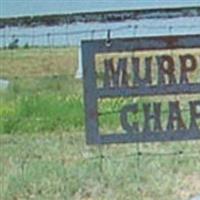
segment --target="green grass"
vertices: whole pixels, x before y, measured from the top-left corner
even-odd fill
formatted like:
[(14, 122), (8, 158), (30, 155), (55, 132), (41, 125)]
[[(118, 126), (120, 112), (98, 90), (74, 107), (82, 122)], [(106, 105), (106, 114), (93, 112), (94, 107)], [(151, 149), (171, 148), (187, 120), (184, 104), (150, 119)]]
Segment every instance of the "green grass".
[(56, 96), (53, 94), (45, 94), (47, 95), (24, 96), (18, 97), (14, 104), (13, 108), (8, 108), (2, 111), (2, 116), (0, 126), (1, 124), (1, 133), (31, 133), (29, 134), (45, 131), (52, 131), (52, 132), (61, 127), (65, 130), (75, 131), (76, 130), (83, 130), (83, 101), (80, 96), (69, 97), (61, 96)]
[[(199, 193), (200, 189), (200, 159), (199, 155), (200, 145), (199, 141), (193, 142), (159, 143), (147, 144), (134, 144), (102, 146), (87, 146), (85, 141), (84, 124), (84, 109), (82, 85), (82, 81), (74, 79), (74, 73), (77, 66), (77, 48), (68, 49), (60, 48), (51, 49), (43, 48), (39, 49), (24, 49), (0, 51), (0, 63), (1, 77), (9, 79), (11, 83), (7, 91), (0, 91), (0, 200), (25, 200), (29, 199), (40, 200), (111, 200), (144, 200), (184, 200)], [(99, 100), (99, 112), (108, 114), (100, 117), (99, 122), (104, 133), (110, 129), (118, 130), (120, 125), (118, 112), (125, 104), (134, 102), (131, 98), (125, 99), (110, 99)], [(184, 99), (182, 106), (184, 108), (187, 101), (187, 97), (167, 97), (163, 100), (159, 97), (151, 98), (136, 98), (141, 109), (142, 103), (157, 101), (163, 101), (163, 111), (167, 110), (167, 100), (179, 98)], [(143, 116), (138, 112), (137, 119), (143, 121)], [(184, 118), (188, 123), (188, 116), (184, 113)], [(199, 99), (199, 96), (193, 96), (192, 99)], [(163, 117), (167, 119), (166, 112)], [(138, 150), (143, 153), (138, 155)], [(112, 110), (117, 112), (112, 114)]]
[[(0, 91), (1, 99), (0, 118), (0, 133), (39, 133), (43, 131), (54, 132), (57, 128), (61, 127), (66, 131), (84, 131), (84, 109), (83, 100), (82, 81), (74, 79), (76, 69), (78, 65), (78, 50), (75, 46), (69, 48), (41, 48), (5, 50), (0, 51), (0, 65), (1, 77), (10, 80), (10, 84), (7, 91)], [(130, 98), (127, 99), (120, 98), (109, 100), (105, 99), (99, 101), (99, 113), (109, 113), (100, 117), (99, 122), (103, 131), (113, 128), (118, 129), (120, 125), (119, 116), (119, 112), (123, 105), (130, 104), (134, 101)], [(151, 102), (152, 100), (148, 98), (139, 98), (136, 103), (142, 104), (144, 102)], [(137, 116), (137, 120), (143, 121), (144, 117), (140, 111)], [(165, 103), (162, 110), (163, 112), (167, 112), (167, 107)], [(155, 100), (164, 102), (164, 100), (156, 96)], [(163, 121), (166, 121), (168, 115), (164, 114)], [(187, 97), (183, 96), (185, 102), (189, 98)], [(184, 113), (184, 117), (188, 119), (188, 115)], [(176, 97), (169, 97), (172, 99), (176, 99)], [(194, 98), (199, 98), (199, 95)], [(117, 111), (116, 112), (112, 114), (113, 111)]]
[[(185, 143), (187, 142), (180, 143), (146, 144), (140, 145), (140, 152), (152, 152), (153, 154), (141, 155), (138, 162), (137, 149), (135, 144), (127, 145), (118, 145), (104, 146), (100, 148), (86, 146), (83, 133), (64, 132), (61, 130), (57, 130), (54, 135), (42, 134), (35, 136), (26, 135), (13, 137), (8, 135), (1, 136), (0, 161), (0, 167), (1, 171), (0, 180), (1, 188), (0, 199), (6, 200), (21, 199), (45, 199), (43, 200), (56, 199), (83, 199), (106, 200), (113, 199), (118, 200), (125, 199), (136, 200), (140, 199), (157, 200), (183, 200), (198, 194), (200, 189), (199, 179), (200, 161), (199, 155), (194, 153), (195, 149), (199, 149), (199, 142)], [(185, 154), (162, 156), (157, 153), (178, 152), (184, 150)], [(100, 158), (103, 153), (104, 158)]]
[(37, 133), (43, 131), (54, 131), (61, 126), (65, 130), (69, 131), (78, 130), (83, 130), (83, 126), (84, 120), (82, 92), (81, 81), (75, 80), (69, 76), (58, 76), (56, 77), (48, 77), (26, 78), (20, 78), (11, 80), (10, 88), (6, 91), (0, 93), (2, 94), (0, 105), (1, 105), (0, 112), (0, 133)]
[(77, 58), (77, 48), (73, 47), (69, 48), (56, 48), (52, 49), (44, 48), (26, 49), (6, 50), (0, 51), (0, 70), (1, 72), (0, 77), (8, 79), (11, 82), (7, 91), (0, 91), (1, 99), (0, 106), (0, 133), (10, 133), (14, 134), (21, 133), (40, 133), (44, 131), (52, 132), (61, 126), (65, 131), (83, 130), (83, 114), (82, 81), (74, 79), (75, 72), (78, 65)]

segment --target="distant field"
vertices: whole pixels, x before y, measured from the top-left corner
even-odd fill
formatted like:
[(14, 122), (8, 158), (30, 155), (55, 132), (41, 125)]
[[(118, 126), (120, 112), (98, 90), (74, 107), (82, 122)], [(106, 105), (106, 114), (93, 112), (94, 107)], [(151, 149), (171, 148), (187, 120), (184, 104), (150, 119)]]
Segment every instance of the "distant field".
[(72, 48), (36, 48), (26, 49), (2, 50), (0, 52), (0, 73), (1, 71), (0, 77), (22, 77), (26, 76), (31, 77), (43, 76), (60, 75), (74, 75), (75, 71), (78, 66), (77, 58), (78, 52), (76, 47)]
[[(82, 80), (75, 80), (74, 76), (78, 63), (77, 58), (78, 52), (76, 48), (57, 48), (51, 49), (47, 48), (31, 49), (0, 50), (0, 77), (10, 80), (9, 88), (5, 91), (0, 90), (1, 99), (0, 104), (0, 186), (0, 200), (25, 200), (30, 199), (39, 200), (69, 200), (73, 199), (78, 200), (150, 200), (186, 200), (190, 197), (198, 194), (200, 190), (200, 141), (171, 143), (137, 144), (104, 146), (98, 147), (85, 145), (84, 120), (84, 109), (82, 85)], [(130, 99), (101, 100), (99, 108), (102, 112), (108, 112), (119, 109), (123, 104), (134, 101)], [(189, 99), (199, 100), (200, 95), (186, 96), (170, 96), (164, 100), (159, 97), (153, 98), (136, 98), (137, 103), (149, 102), (153, 100), (165, 102), (170, 99), (177, 100), (184, 99), (184, 103)], [(102, 117), (101, 122), (103, 130), (118, 128), (118, 114)], [(199, 78), (195, 73), (194, 77)]]
[[(4, 91), (0, 91), (1, 95), (0, 110), (0, 133), (33, 132), (49, 130), (54, 131), (59, 126), (65, 127), (68, 131), (70, 127), (83, 129), (83, 114), (82, 110), (83, 105), (83, 101), (81, 96), (82, 92), (82, 88), (81, 81), (74, 79), (75, 73), (77, 69), (77, 48), (56, 48), (52, 49), (46, 48), (36, 48), (34, 49), (26, 49), (4, 50), (0, 51), (0, 70), (1, 72), (0, 77), (8, 79), (10, 83), (8, 90)], [(74, 121), (74, 126), (69, 122)]]

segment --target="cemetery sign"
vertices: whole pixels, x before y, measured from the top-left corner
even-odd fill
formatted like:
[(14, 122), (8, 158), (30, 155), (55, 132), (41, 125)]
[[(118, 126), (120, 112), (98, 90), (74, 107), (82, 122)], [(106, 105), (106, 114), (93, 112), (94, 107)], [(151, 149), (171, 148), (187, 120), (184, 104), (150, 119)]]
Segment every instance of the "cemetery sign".
[[(82, 41), (82, 56), (84, 79), (84, 90), (86, 133), (88, 144), (100, 144), (119, 143), (142, 142), (172, 141), (200, 139), (200, 35), (178, 35), (176, 36), (146, 37), (113, 39), (105, 40), (94, 40)], [(107, 134), (103, 133), (99, 126), (101, 113), (99, 110), (99, 104), (101, 100), (106, 99), (110, 100), (119, 99), (131, 99), (133, 101), (122, 105), (118, 114), (119, 127)], [(148, 102), (141, 100), (143, 98), (153, 99)], [(117, 133), (117, 129), (122, 131)]]

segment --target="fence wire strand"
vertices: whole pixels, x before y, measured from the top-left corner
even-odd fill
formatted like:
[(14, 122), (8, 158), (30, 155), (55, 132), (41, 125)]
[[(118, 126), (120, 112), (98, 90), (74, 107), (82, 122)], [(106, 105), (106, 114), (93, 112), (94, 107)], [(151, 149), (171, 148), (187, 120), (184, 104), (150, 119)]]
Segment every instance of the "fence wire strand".
[[(50, 31), (42, 33), (37, 33), (34, 31), (30, 31), (30, 33), (10, 33), (10, 31), (6, 31), (4, 30), (0, 35), (1, 44), (1, 48), (12, 48), (12, 45), (19, 43), (20, 43), (21, 39), (24, 40), (24, 44), (20, 46), (22, 46), (27, 47), (25, 46), (33, 47), (42, 46), (40, 45), (41, 41), (44, 46), (49, 46), (55, 47), (60, 45), (62, 44), (55, 44), (59, 41), (63, 40), (62, 45), (65, 46), (70, 46), (79, 45), (80, 40), (79, 43), (75, 42), (78, 38), (88, 39), (92, 39), (106, 37), (106, 33), (110, 30), (112, 35), (113, 34), (115, 35), (110, 37), (120, 37), (124, 33), (118, 34), (121, 31), (126, 31), (126, 33), (130, 36), (135, 36), (133, 37), (139, 36), (138, 32), (141, 30), (145, 30), (145, 34), (148, 30), (154, 30), (153, 34), (154, 34), (158, 31), (166, 30), (166, 33), (172, 34), (173, 32), (186, 30), (194, 30), (199, 29), (199, 25), (150, 25), (144, 25), (136, 24), (134, 25), (130, 24), (128, 25), (122, 25), (117, 27), (111, 28), (100, 28), (70, 31), (68, 28), (66, 31)], [(75, 37), (74, 41), (74, 42), (70, 42), (73, 38), (74, 37)]]

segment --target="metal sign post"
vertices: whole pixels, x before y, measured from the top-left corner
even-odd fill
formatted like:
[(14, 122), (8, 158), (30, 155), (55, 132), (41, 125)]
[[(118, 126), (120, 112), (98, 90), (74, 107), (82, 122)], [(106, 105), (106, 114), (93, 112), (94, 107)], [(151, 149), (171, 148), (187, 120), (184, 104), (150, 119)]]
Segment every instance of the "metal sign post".
[[(189, 120), (188, 125), (184, 119), (179, 101), (167, 101), (168, 113), (166, 122), (164, 126), (161, 116), (162, 114), (162, 100), (159, 102), (143, 103), (142, 108), (144, 121), (142, 125), (136, 121), (132, 122), (129, 118), (129, 115), (135, 116), (139, 111), (138, 104), (134, 103), (125, 105), (120, 111), (119, 118), (123, 132), (116, 134), (114, 131), (109, 134), (102, 134), (99, 130), (99, 119), (98, 100), (106, 98), (115, 98), (142, 97), (149, 96), (151, 97), (158, 96), (162, 99), (170, 95), (196, 95), (200, 94), (200, 35), (188, 35), (184, 36), (172, 36), (152, 37), (134, 38), (110, 39), (108, 46), (107, 40), (94, 40), (82, 42), (82, 56), (84, 79), (84, 94), (85, 104), (87, 143), (92, 144), (126, 143), (137, 142), (175, 141), (182, 140), (191, 140), (200, 139), (200, 100), (198, 96), (196, 100), (188, 101), (189, 113)], [(97, 65), (95, 60), (98, 55), (104, 56), (103, 62), (101, 67), (101, 84), (97, 82), (98, 74)], [(134, 52), (146, 53), (142, 61), (139, 56), (134, 55)], [(182, 52), (175, 57), (167, 51)], [(191, 74), (195, 74), (197, 78), (193, 80)]]

